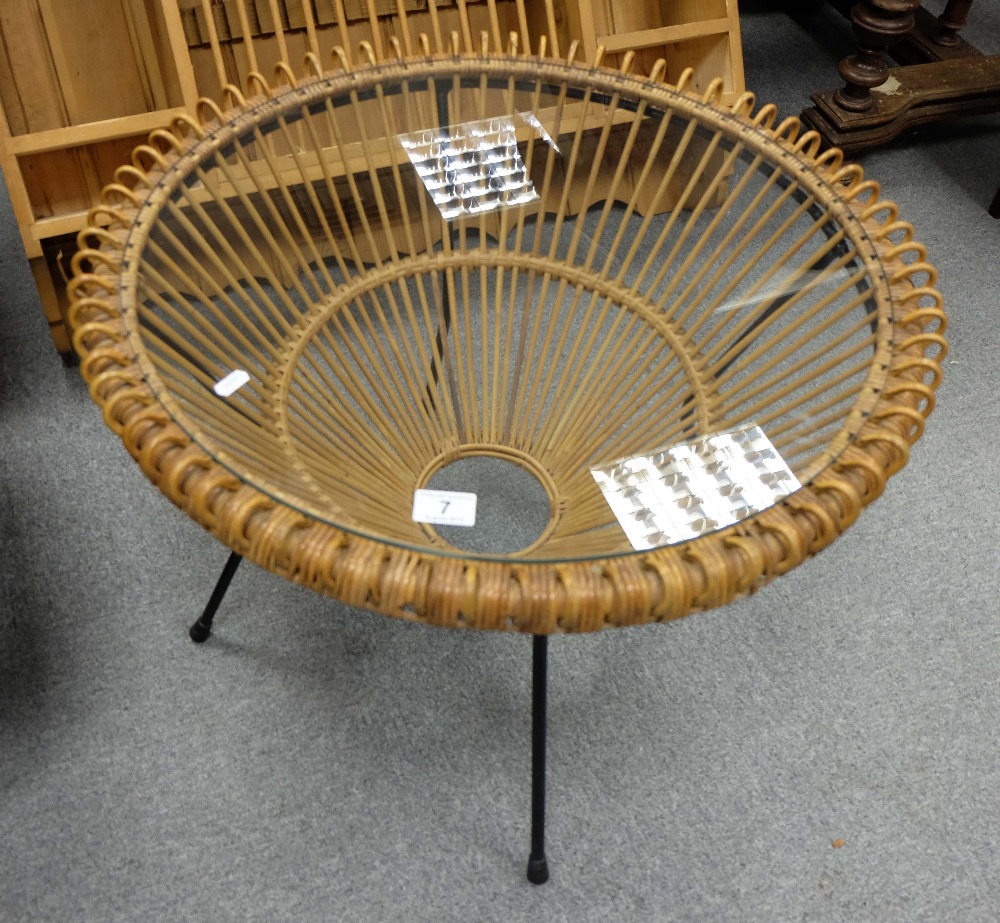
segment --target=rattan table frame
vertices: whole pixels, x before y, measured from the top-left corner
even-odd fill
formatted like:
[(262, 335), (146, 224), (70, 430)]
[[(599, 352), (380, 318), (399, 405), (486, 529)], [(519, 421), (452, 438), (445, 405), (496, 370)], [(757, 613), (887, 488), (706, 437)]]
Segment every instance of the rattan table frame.
[[(335, 57), (341, 69), (326, 74), (314, 58), (309, 76), (297, 78), (287, 66), (278, 70), (282, 86), (271, 87), (256, 74), (249, 100), (232, 87), (228, 112), (206, 100), (196, 118), (177, 118), (171, 132), (157, 131), (118, 174), (91, 215), (92, 227), (82, 233), (71, 286), (74, 341), (92, 396), (137, 463), (166, 496), (233, 551), (208, 608), (191, 631), (195, 641), (207, 638), (216, 609), (242, 556), (276, 574), (352, 605), (431, 625), (526, 632), (535, 636), (533, 880), (543, 881), (545, 636), (670, 620), (724, 604), (756, 590), (831, 544), (882, 491), (888, 478), (902, 468), (933, 407), (945, 351), (945, 318), (925, 251), (893, 203), (881, 199), (879, 186), (835, 150), (821, 151), (820, 137), (791, 118), (779, 123), (772, 105), (753, 113), (753, 96), (745, 95), (724, 113), (718, 106), (721, 82), (700, 96), (659, 79), (606, 70), (562, 60), (519, 54), (515, 45), (506, 53), (461, 54), (456, 41), (452, 55), (425, 55), (352, 68), (342, 52)], [(191, 439), (181, 411), (151, 383), (156, 374), (143, 361), (134, 320), (135, 276), (144, 239), (161, 206), (190, 164), (250, 125), (316, 96), (366, 92), (391, 75), (413, 79), (483, 73), (580, 80), (605, 92), (627, 92), (649, 104), (728, 122), (747, 146), (777, 159), (815, 193), (818, 202), (848, 228), (861, 259), (871, 268), (879, 339), (859, 433), (832, 446), (821, 468), (801, 489), (742, 524), (684, 543), (632, 554), (553, 562), (426, 551), (377, 540), (305, 514), (280, 498), (242, 481)]]

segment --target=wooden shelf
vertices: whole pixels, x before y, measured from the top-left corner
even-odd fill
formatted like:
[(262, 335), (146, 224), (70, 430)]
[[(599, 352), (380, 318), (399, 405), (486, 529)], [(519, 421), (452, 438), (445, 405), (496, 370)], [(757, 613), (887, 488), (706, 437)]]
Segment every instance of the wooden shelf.
[[(558, 0), (554, 22), (561, 45), (566, 47), (573, 40), (580, 41), (584, 57), (593, 61), (599, 46), (605, 49), (604, 63), (611, 67), (619, 66), (624, 52), (635, 52), (637, 68), (649, 71), (661, 57), (667, 64), (667, 79), (676, 81), (686, 66), (694, 69), (692, 88), (703, 91), (714, 78), (721, 78), (724, 83), (724, 101), (734, 101), (745, 89), (737, 0), (579, 0)], [(536, 24), (542, 24), (536, 12)]]
[(8, 151), (17, 156), (83, 146), (99, 142), (146, 134), (169, 123), (175, 117), (188, 111), (184, 106), (152, 112), (114, 118), (96, 122), (53, 129), (9, 138)]
[(626, 51), (637, 50), (637, 67), (648, 71), (659, 57), (667, 60), (667, 80), (677, 80), (685, 66), (694, 68), (693, 90), (705, 89), (715, 76), (724, 79), (726, 102), (745, 89), (736, 0), (326, 0), (29, 0), (1, 0), (0, 35), (7, 53), (0, 58), (0, 163), (54, 339), (61, 352), (68, 349), (63, 281), (56, 256), (74, 252), (74, 235), (88, 225), (87, 214), (117, 167), (129, 160), (131, 149), (152, 131), (193, 110), (202, 95), (221, 100), (225, 85), (245, 86), (251, 71), (270, 76), (279, 60), (290, 61), (296, 71), (309, 51), (329, 66), (331, 47), (343, 46), (354, 60), (361, 41), (369, 42), (378, 57), (391, 53), (391, 39), (398, 35), (405, 51), (418, 52), (418, 35), (426, 32), (433, 48), (447, 51), (454, 31), (466, 47), (478, 47), (478, 35), (485, 30), (493, 46), (507, 47), (511, 31), (518, 34), (521, 48), (537, 47), (537, 35), (550, 34), (550, 50), (565, 53), (574, 39), (581, 44), (582, 57), (594, 61), (599, 44), (605, 48), (604, 64), (615, 67)]
[(699, 38), (730, 33), (732, 23), (727, 19), (716, 19), (675, 26), (666, 26), (653, 29), (602, 36), (597, 36), (597, 42), (605, 47), (606, 52), (615, 53), (632, 49), (647, 48), (672, 44)]

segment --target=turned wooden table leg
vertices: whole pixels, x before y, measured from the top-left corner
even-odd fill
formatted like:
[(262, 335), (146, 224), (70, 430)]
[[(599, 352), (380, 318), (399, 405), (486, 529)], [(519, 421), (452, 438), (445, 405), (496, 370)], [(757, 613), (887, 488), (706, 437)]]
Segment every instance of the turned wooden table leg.
[(871, 90), (887, 81), (888, 71), (884, 51), (912, 30), (914, 23), (914, 10), (920, 6), (920, 0), (861, 0), (852, 9), (852, 21), (859, 47), (858, 52), (842, 60), (838, 69), (846, 85), (835, 94), (835, 103), (845, 109), (858, 112), (868, 111), (873, 105)]
[[(975, 0), (949, 0), (938, 17), (922, 7), (919, 0), (856, 0), (850, 12), (860, 49), (838, 65), (846, 84), (840, 90), (825, 90), (810, 95), (814, 105), (801, 113), (804, 124), (820, 133), (826, 142), (851, 153), (891, 141), (910, 128), (948, 118), (1000, 111), (1000, 54), (983, 54), (960, 36)], [(853, 0), (828, 0), (844, 13)], [(887, 50), (900, 66), (889, 69), (883, 56)], [(1000, 193), (993, 207), (1000, 212)]]
[(939, 31), (934, 37), (935, 43), (945, 46), (955, 46), (959, 43), (958, 33), (965, 25), (973, 0), (950, 0), (942, 14), (938, 17)]

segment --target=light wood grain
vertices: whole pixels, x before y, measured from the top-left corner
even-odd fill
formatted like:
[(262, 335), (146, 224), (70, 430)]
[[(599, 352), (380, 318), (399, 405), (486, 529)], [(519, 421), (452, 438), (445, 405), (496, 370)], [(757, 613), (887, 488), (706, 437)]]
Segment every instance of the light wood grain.
[[(192, 111), (201, 95), (221, 99), (227, 86), (244, 87), (254, 71), (268, 79), (282, 60), (295, 71), (307, 53), (328, 61), (330, 46), (341, 45), (348, 62), (359, 61), (359, 43), (367, 42), (378, 59), (418, 51), (424, 33), (433, 49), (446, 53), (455, 34), (465, 52), (479, 47), (483, 33), (492, 48), (507, 48), (513, 32), (521, 49), (538, 46), (542, 33), (551, 32), (548, 50), (563, 53), (575, 40), (586, 60), (594, 61), (600, 39), (613, 51), (640, 48), (636, 65), (650, 68), (661, 53), (675, 61), (668, 76), (678, 79), (685, 66), (695, 68), (695, 87), (707, 88), (709, 70), (724, 74), (726, 99), (732, 101), (743, 87), (735, 0), (683, 0), (663, 6), (633, 7), (618, 0), (456, 0), (391, 2), (355, 0), (223, 0), (6, 0), (0, 7), (0, 95), (8, 125), (0, 135), (0, 158), (27, 250), (37, 257), (39, 241), (78, 230), (87, 205), (94, 200), (113, 166), (120, 139), (166, 126), (183, 108)], [(719, 27), (726, 15), (730, 26), (717, 45), (692, 45), (686, 37)], [(573, 188), (570, 200), (585, 208), (581, 189)], [(620, 65), (622, 55), (609, 53), (605, 63)], [(632, 32), (610, 37), (624, 23)], [(622, 195), (632, 180), (626, 176), (621, 183)], [(594, 184), (594, 196), (604, 187)]]

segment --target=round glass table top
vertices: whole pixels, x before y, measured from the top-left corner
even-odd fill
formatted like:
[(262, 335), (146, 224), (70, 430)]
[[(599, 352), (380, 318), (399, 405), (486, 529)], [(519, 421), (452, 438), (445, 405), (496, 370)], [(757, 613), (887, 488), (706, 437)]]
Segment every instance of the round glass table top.
[[(754, 116), (749, 96), (723, 109), (715, 86), (703, 99), (650, 79), (526, 56), (480, 55), (413, 59), (317, 76), (243, 100), (226, 113), (211, 105), (153, 137), (107, 191), (91, 267), (74, 282), (84, 368), (108, 417), (161, 488), (225, 541), (297, 579), (358, 546), (388, 567), (415, 568), (432, 558), (524, 565), (596, 564), (634, 558), (647, 572), (705, 555), (703, 583), (717, 566), (732, 574), (720, 595), (736, 595), (832, 540), (902, 464), (932, 405), (945, 323), (923, 248), (862, 173), (766, 107)], [(746, 559), (749, 577), (712, 559), (712, 554)], [(386, 610), (384, 582), (361, 603)], [(242, 496), (242, 513), (225, 513), (223, 496)]]

